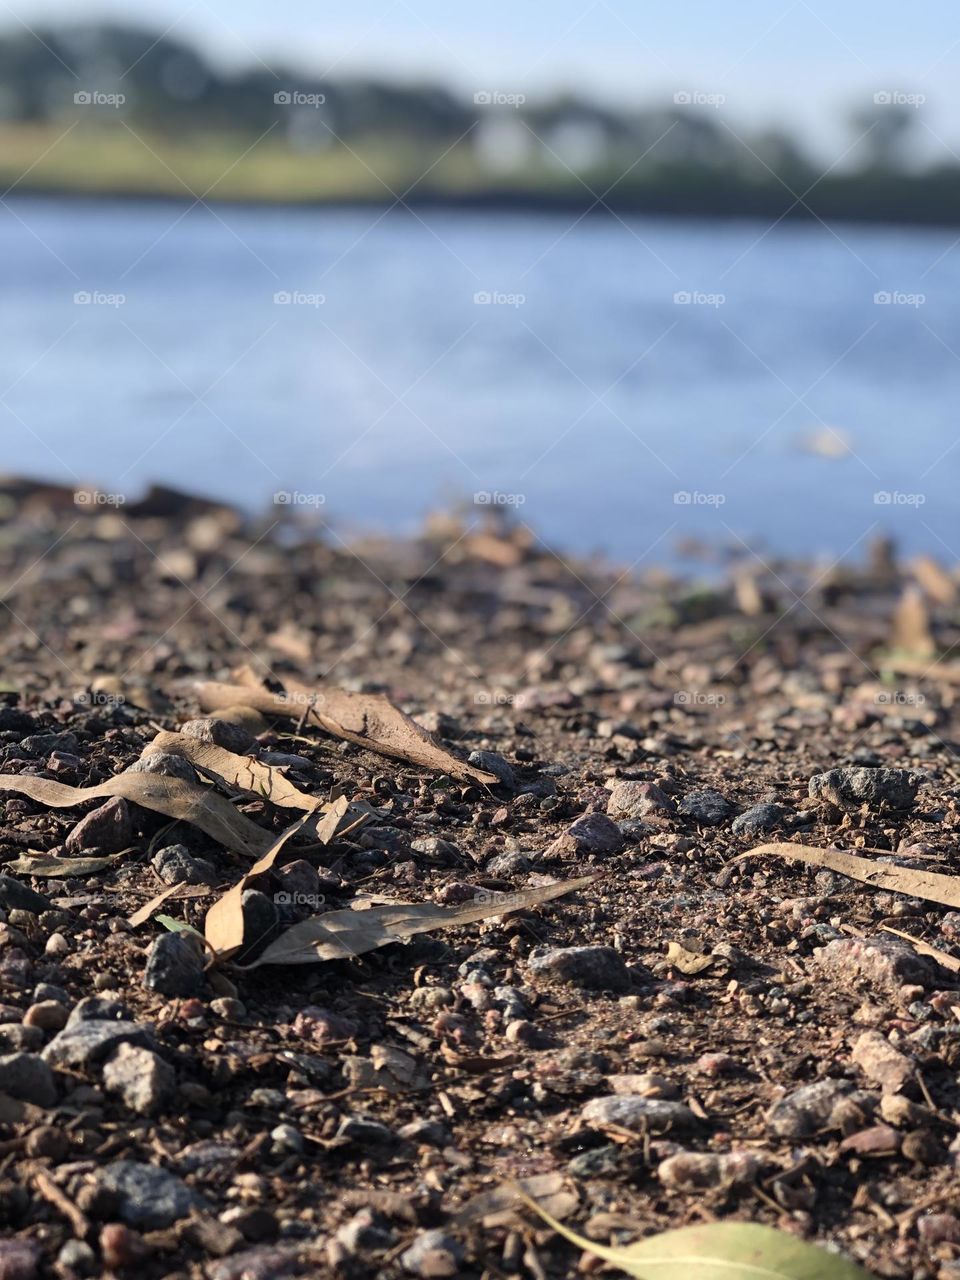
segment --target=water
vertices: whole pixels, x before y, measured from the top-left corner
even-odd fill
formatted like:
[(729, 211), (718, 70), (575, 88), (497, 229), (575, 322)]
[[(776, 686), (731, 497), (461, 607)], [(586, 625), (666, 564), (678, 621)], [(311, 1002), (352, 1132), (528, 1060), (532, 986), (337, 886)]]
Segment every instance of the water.
[[(629, 562), (667, 558), (678, 536), (754, 540), (774, 550), (857, 556), (873, 532), (891, 530), (906, 547), (960, 560), (960, 537), (950, 518), (960, 462), (957, 406), (960, 401), (960, 249), (949, 231), (782, 225), (451, 212), (291, 211), (11, 199), (0, 213), (0, 244), (8, 289), (0, 323), (2, 469), (97, 484), (103, 492), (133, 495), (153, 479), (260, 507), (281, 491), (312, 502), (336, 526), (412, 529), (429, 508), (494, 493), (548, 540), (582, 552), (600, 548)], [(850, 443), (846, 457), (827, 457), (804, 448), (805, 439), (830, 428)], [(878, 291), (898, 295), (889, 305), (874, 302)]]

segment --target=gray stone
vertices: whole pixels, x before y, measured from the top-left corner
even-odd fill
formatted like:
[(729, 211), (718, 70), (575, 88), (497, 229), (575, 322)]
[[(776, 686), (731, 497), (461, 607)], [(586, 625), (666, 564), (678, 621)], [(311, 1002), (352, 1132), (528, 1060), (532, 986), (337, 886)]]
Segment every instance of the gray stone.
[(124, 1042), (150, 1047), (151, 1039), (147, 1027), (131, 1021), (104, 1019), (100, 1020), (85, 1020), (70, 1024), (53, 1038), (42, 1052), (41, 1057), (47, 1063), (56, 1067), (68, 1067), (83, 1066), (100, 1061)]
[(355, 1115), (344, 1117), (336, 1133), (336, 1138), (362, 1145), (380, 1145), (394, 1143), (396, 1139), (393, 1131), (384, 1124), (364, 1116)]
[(75, 1004), (70, 1013), (66, 1025), (72, 1027), (81, 1022), (96, 1021), (118, 1021), (133, 1022), (133, 1015), (127, 1006), (113, 996), (86, 996)]
[(196, 771), (190, 762), (180, 755), (163, 752), (153, 752), (135, 762), (131, 767), (129, 772), (139, 772), (177, 778), (189, 782), (198, 782), (198, 777)]
[(767, 1113), (766, 1121), (769, 1131), (779, 1137), (794, 1139), (806, 1137), (829, 1127), (834, 1110), (853, 1090), (851, 1082), (842, 1079), (826, 1078), (810, 1084), (800, 1087), (773, 1105)]
[(200, 1172), (205, 1174), (218, 1171), (233, 1164), (240, 1159), (242, 1149), (234, 1145), (213, 1140), (205, 1140), (188, 1145), (172, 1158), (182, 1173)]
[(67, 1241), (61, 1248), (57, 1256), (57, 1262), (59, 1266), (69, 1271), (79, 1274), (92, 1274), (96, 1268), (96, 1256), (92, 1248), (82, 1240), (74, 1239)]
[(501, 784), (512, 789), (516, 787), (516, 776), (512, 767), (506, 759), (497, 753), (481, 750), (470, 752), (468, 759), (469, 763), (481, 770), (495, 775), (499, 780)]
[(612, 789), (607, 805), (607, 814), (614, 818), (638, 818), (652, 814), (667, 814), (675, 812), (675, 803), (656, 783), (637, 781), (623, 780), (617, 782)]
[(52, 1107), (57, 1101), (57, 1090), (50, 1068), (42, 1058), (32, 1053), (18, 1052), (0, 1057), (0, 1091), (14, 1098), (43, 1107)]
[(495, 854), (485, 864), (486, 872), (495, 877), (509, 877), (521, 874), (530, 870), (532, 865), (531, 859), (525, 854), (519, 851), (508, 851)]
[(247, 889), (241, 894), (241, 907), (243, 918), (243, 930), (245, 945), (237, 958), (242, 962), (248, 962), (262, 951), (279, 932), (280, 915), (277, 903), (265, 894), (257, 890)]
[(165, 847), (157, 852), (151, 861), (152, 866), (161, 881), (166, 885), (187, 884), (216, 884), (217, 872), (210, 862), (194, 857), (183, 844), (173, 844)]
[(405, 1270), (414, 1275), (426, 1278), (452, 1277), (460, 1275), (464, 1260), (464, 1251), (454, 1236), (440, 1229), (423, 1232), (417, 1236), (411, 1246), (400, 1256), (400, 1261)]
[(338, 1229), (334, 1238), (351, 1255), (363, 1252), (381, 1251), (391, 1247), (395, 1242), (395, 1236), (383, 1216), (366, 1206)]
[(14, 1023), (0, 1025), (0, 1051), (7, 1052), (32, 1051), (40, 1048), (43, 1044), (45, 1039), (44, 1032), (38, 1027)]
[(565, 854), (593, 853), (606, 854), (619, 852), (623, 845), (623, 836), (617, 824), (607, 815), (599, 813), (588, 813), (583, 815), (570, 825), (545, 851), (546, 856)]
[(733, 833), (750, 836), (758, 836), (784, 826), (795, 816), (793, 811), (774, 803), (758, 803), (735, 818), (730, 826)]
[(178, 1177), (166, 1170), (153, 1165), (130, 1160), (121, 1160), (108, 1165), (95, 1173), (96, 1184), (117, 1195), (119, 1217), (130, 1227), (152, 1230), (165, 1228), (193, 1211), (206, 1208), (205, 1202)]
[(152, 1115), (172, 1096), (176, 1083), (176, 1074), (173, 1068), (155, 1053), (148, 1049), (122, 1042), (103, 1068), (103, 1081), (106, 1089), (119, 1095), (126, 1106), (141, 1115)]
[(34, 1280), (40, 1258), (40, 1247), (34, 1241), (21, 1239), (0, 1240), (0, 1280)]
[(23, 738), (20, 744), (21, 748), (32, 756), (47, 756), (54, 751), (59, 751), (71, 754), (76, 753), (79, 745), (76, 735), (70, 731), (41, 733)]
[(248, 730), (237, 724), (212, 718), (204, 718), (189, 721), (180, 726), (180, 733), (202, 743), (215, 745), (237, 754), (246, 754), (256, 746), (256, 739)]
[(210, 1280), (282, 1280), (303, 1273), (295, 1249), (272, 1246), (258, 1246), (229, 1256), (209, 1264), (206, 1273)]
[(864, 804), (875, 809), (885, 806), (892, 809), (905, 810), (913, 806), (917, 790), (925, 775), (918, 771), (890, 768), (847, 767), (833, 769), (810, 778), (809, 794), (812, 799), (829, 802), (837, 807), (857, 807)]
[(204, 985), (203, 968), (203, 955), (198, 941), (188, 934), (181, 932), (169, 932), (158, 937), (151, 946), (148, 954), (143, 981), (144, 987), (170, 997), (187, 997), (197, 995)]
[(608, 1095), (590, 1100), (581, 1110), (581, 1118), (584, 1123), (600, 1128), (611, 1125), (630, 1130), (661, 1132), (671, 1129), (687, 1129), (697, 1126), (696, 1116), (685, 1104), (676, 1101), (631, 1095)]
[(622, 958), (611, 946), (580, 946), (561, 948), (535, 949), (528, 958), (527, 966), (533, 973), (584, 989), (620, 991), (627, 990), (631, 985), (630, 975)]
[(65, 842), (66, 850), (72, 854), (91, 853), (106, 855), (119, 852), (131, 846), (134, 833), (130, 805), (121, 797), (113, 797), (83, 818), (68, 835)]
[(17, 909), (27, 911), (33, 914), (38, 915), (52, 908), (49, 900), (9, 875), (0, 875), (0, 907), (8, 911)]
[(839, 986), (852, 989), (865, 984), (887, 994), (896, 994), (904, 984), (927, 986), (936, 980), (937, 970), (930, 960), (920, 955), (909, 945), (894, 938), (849, 938), (836, 939), (814, 950), (813, 963)]
[(684, 1151), (678, 1152), (662, 1161), (657, 1168), (658, 1177), (664, 1186), (687, 1191), (696, 1191), (752, 1184), (760, 1171), (761, 1166), (757, 1156), (750, 1152), (702, 1153)]
[(703, 826), (717, 826), (724, 822), (733, 812), (733, 807), (729, 801), (715, 790), (707, 788), (688, 793), (679, 804), (679, 811)]

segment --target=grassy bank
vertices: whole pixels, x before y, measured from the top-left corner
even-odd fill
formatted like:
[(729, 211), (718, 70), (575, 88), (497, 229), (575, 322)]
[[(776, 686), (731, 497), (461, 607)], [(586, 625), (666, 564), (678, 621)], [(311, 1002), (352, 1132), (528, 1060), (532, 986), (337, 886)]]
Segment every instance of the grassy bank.
[(119, 122), (98, 126), (8, 125), (0, 128), (0, 184), (7, 193), (225, 201), (276, 204), (391, 203), (399, 197), (414, 203), (587, 211), (605, 206), (619, 213), (806, 219), (960, 226), (960, 169), (951, 168), (917, 176), (881, 172), (825, 177), (800, 201), (809, 183), (766, 176), (762, 181), (735, 171), (719, 171), (678, 164), (648, 164), (627, 173), (628, 163), (612, 163), (578, 175), (544, 160), (506, 177), (483, 169), (470, 145), (383, 138), (321, 150), (299, 150), (278, 136), (189, 131), (178, 135), (130, 128)]

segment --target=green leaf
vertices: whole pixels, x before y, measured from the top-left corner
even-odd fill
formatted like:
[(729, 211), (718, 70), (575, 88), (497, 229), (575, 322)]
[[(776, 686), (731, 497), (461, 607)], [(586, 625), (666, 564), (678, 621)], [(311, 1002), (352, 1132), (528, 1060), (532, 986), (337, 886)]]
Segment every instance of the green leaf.
[(204, 942), (203, 936), (198, 930), (188, 923), (177, 919), (165, 914), (159, 914), (154, 917), (156, 922), (172, 932), (180, 932), (191, 933)]
[(612, 1263), (628, 1275), (645, 1280), (731, 1280), (868, 1280), (867, 1272), (842, 1257), (802, 1241), (793, 1236), (765, 1226), (739, 1222), (711, 1223), (671, 1231), (622, 1247), (609, 1247), (590, 1241), (559, 1223), (518, 1187), (515, 1194), (556, 1231), (583, 1250)]

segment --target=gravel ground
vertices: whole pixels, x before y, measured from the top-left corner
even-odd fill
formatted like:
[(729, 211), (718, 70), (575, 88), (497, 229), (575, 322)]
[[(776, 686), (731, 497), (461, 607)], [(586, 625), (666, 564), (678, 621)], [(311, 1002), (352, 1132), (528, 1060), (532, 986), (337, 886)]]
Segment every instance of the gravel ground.
[[(162, 910), (193, 925), (250, 863), (193, 828), (116, 799), (63, 810), (0, 791), (0, 1276), (13, 1280), (135, 1272), (142, 1277), (567, 1277), (577, 1268), (577, 1251), (490, 1192), (520, 1178), (564, 1220), (604, 1243), (716, 1218), (763, 1221), (845, 1253), (879, 1277), (959, 1277), (960, 913), (780, 859), (730, 860), (766, 840), (869, 850), (897, 865), (959, 874), (955, 682), (949, 658), (913, 679), (883, 675), (894, 642), (947, 651), (960, 640), (953, 581), (928, 566), (901, 566), (879, 545), (866, 566), (830, 570), (743, 557), (713, 565), (711, 586), (554, 557), (527, 529), (436, 519), (419, 540), (350, 543), (285, 520), (250, 524), (228, 510), (157, 491), (139, 505), (109, 511), (51, 487), (0, 484), (0, 771), (92, 786), (132, 766), (155, 734), (202, 715), (193, 685), (248, 665), (276, 689), (289, 679), (386, 694), (452, 749), (502, 780), (495, 788), (454, 781), (287, 721), (234, 725), (234, 747), (275, 765), (311, 796), (367, 801), (376, 819), (325, 847), (298, 837), (250, 910), (345, 908), (360, 897), (453, 904), (594, 873), (594, 883), (564, 899), (342, 961), (288, 968), (206, 968), (190, 937), (127, 918), (165, 887), (179, 886)], [(120, 857), (95, 875), (50, 879), (22, 870), (31, 853)], [(248, 795), (238, 805), (257, 825), (279, 833), (292, 814)], [(889, 929), (939, 949), (939, 960)]]

